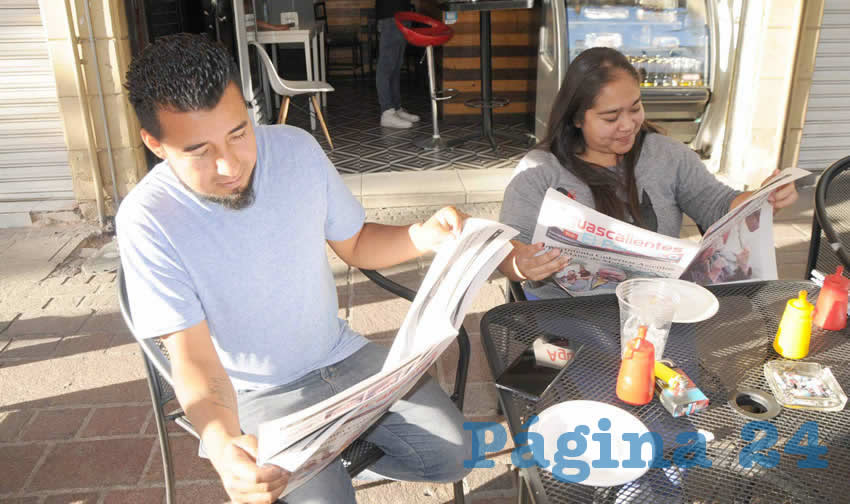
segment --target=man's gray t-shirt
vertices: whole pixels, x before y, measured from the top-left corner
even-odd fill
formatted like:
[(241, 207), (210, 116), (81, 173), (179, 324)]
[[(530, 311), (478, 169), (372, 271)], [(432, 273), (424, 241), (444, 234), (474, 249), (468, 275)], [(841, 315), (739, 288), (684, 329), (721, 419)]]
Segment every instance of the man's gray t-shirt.
[(186, 329), (206, 320), (220, 360), (237, 390), (259, 389), (291, 382), (313, 370), (340, 361), (362, 347), (367, 342), (339, 318), (336, 286), (327, 258), (326, 240), (346, 240), (361, 230), (366, 214), (314, 139), (302, 130), (287, 126), (255, 126), (258, 155), (254, 173), (255, 203), (245, 209), (232, 210), (198, 197), (182, 185), (166, 161), (159, 164), (127, 195), (116, 218), (121, 257), (137, 336), (147, 339)]
[[(651, 133), (646, 135), (635, 171), (637, 189), (642, 205), (648, 195), (657, 220), (657, 232), (672, 237), (679, 237), (683, 213), (692, 218), (702, 229), (706, 229), (728, 211), (732, 201), (739, 193), (716, 179), (706, 168), (695, 152), (680, 142), (660, 134)], [(591, 208), (596, 208), (590, 188), (562, 165), (551, 152), (535, 148), (520, 161), (505, 192), (499, 220), (518, 230), (517, 240), (530, 244), (545, 193), (548, 188), (563, 188), (577, 201)], [(563, 291), (548, 282), (536, 288), (525, 285), (528, 291), (537, 297), (553, 297), (566, 295)]]

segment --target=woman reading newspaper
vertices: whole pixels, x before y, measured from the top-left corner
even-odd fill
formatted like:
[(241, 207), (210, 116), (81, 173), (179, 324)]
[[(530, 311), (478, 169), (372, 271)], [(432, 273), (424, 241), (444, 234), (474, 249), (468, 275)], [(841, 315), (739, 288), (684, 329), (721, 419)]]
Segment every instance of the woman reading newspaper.
[[(555, 188), (581, 203), (607, 215), (671, 237), (679, 237), (683, 214), (687, 214), (704, 230), (747, 198), (752, 193), (736, 191), (722, 183), (709, 173), (697, 154), (680, 142), (666, 136), (645, 120), (640, 91), (638, 73), (620, 52), (607, 48), (592, 48), (581, 53), (570, 65), (553, 107), (546, 137), (521, 160), (505, 192), (500, 220), (519, 231), (514, 250), (500, 265), (500, 270), (513, 281), (526, 281), (524, 287), (528, 295), (546, 298), (564, 296), (565, 292), (554, 284), (552, 277), (570, 264), (570, 258), (555, 249), (543, 252), (543, 243), (531, 243), (538, 215), (547, 189)], [(792, 183), (781, 186), (770, 195), (769, 200), (775, 210), (791, 205), (798, 197)]]

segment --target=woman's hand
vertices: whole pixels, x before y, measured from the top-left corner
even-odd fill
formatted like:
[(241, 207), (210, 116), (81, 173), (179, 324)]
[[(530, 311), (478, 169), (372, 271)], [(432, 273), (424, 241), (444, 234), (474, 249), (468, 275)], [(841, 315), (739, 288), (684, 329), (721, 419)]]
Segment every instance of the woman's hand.
[(258, 467), (256, 462), (257, 450), (257, 437), (250, 435), (242, 435), (231, 440), (214, 462), (228, 496), (237, 504), (272, 504), (278, 499), (286, 487), (290, 473), (278, 467), (270, 465)]
[(570, 263), (571, 257), (563, 254), (561, 249), (553, 249), (541, 254), (540, 253), (544, 247), (542, 242), (537, 244), (527, 245), (513, 240), (514, 249), (513, 264), (514, 272), (522, 279), (537, 281), (542, 280), (561, 270)]
[[(768, 198), (768, 202), (774, 207), (774, 212), (791, 205), (798, 199), (798, 194), (794, 182), (790, 182), (790, 183), (783, 185), (772, 191)], [(778, 169), (762, 183), (762, 187), (767, 184), (780, 173)]]

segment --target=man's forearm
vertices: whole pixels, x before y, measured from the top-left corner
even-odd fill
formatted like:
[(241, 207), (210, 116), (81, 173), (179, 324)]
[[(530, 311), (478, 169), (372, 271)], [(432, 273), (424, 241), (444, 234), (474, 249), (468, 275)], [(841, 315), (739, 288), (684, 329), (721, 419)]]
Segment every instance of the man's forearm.
[(349, 264), (356, 267), (366, 269), (379, 269), (395, 265), (420, 256), (424, 252), (417, 249), (412, 240), (410, 233), (415, 231), (420, 224), (415, 224), (411, 226), (394, 226), (375, 223), (365, 223), (362, 229), (358, 240), (353, 249), (353, 254)]
[(199, 434), (204, 444), (204, 448), (214, 463), (232, 438), (240, 436), (241, 432), (239, 425), (236, 395), (229, 378), (223, 371), (210, 373), (204, 366), (186, 364), (174, 370), (175, 393), (188, 418)]

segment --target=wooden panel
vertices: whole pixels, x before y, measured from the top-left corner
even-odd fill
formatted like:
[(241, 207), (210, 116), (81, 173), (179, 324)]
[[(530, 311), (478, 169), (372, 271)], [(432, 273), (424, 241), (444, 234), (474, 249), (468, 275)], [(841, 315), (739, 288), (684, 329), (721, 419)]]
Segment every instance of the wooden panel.
[[(501, 115), (529, 114), (533, 112), (536, 74), (536, 10), (530, 9), (491, 11), (491, 44), (492, 86), (494, 96), (510, 98), (511, 102), (508, 106), (494, 109), (494, 114)], [(461, 93), (456, 103), (445, 103), (443, 110), (445, 116), (468, 116), (480, 114), (480, 110), (464, 106), (463, 100), (480, 96), (480, 21), (478, 12), (460, 12), (456, 23), (451, 25), (456, 34), (443, 49), (442, 86), (458, 89)]]
[[(536, 63), (536, 59), (529, 57), (493, 57), (491, 60), (493, 68), (510, 69), (529, 68), (533, 68)], [(444, 68), (449, 69), (480, 69), (480, 58), (452, 58), (445, 61)]]
[[(480, 109), (473, 108), (465, 106), (463, 103), (449, 103), (443, 105), (445, 115), (452, 115), (477, 116), (481, 114)], [(533, 108), (533, 103), (525, 102), (518, 102), (516, 103), (511, 103), (504, 107), (495, 110), (497, 114), (526, 114), (531, 112)]]
[[(526, 80), (494, 80), (492, 83), (492, 88), (495, 93), (511, 91), (533, 92), (535, 82)], [(453, 81), (443, 80), (444, 86), (466, 92), (476, 92), (480, 93), (481, 88), (481, 84), (480, 80), (457, 80)]]

